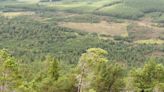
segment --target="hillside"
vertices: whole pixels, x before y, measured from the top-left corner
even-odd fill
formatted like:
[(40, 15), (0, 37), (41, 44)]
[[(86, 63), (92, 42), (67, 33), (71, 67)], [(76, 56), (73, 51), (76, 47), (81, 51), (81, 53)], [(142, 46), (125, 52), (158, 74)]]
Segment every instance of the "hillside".
[[(150, 17), (156, 22), (162, 22), (164, 21), (163, 18), (164, 6), (163, 8), (164, 1), (162, 0), (158, 0), (158, 2), (157, 2), (153, 0), (116, 0), (56, 0), (52, 2), (50, 2), (47, 0), (48, 3), (47, 4), (45, 0), (43, 3), (41, 0), (40, 4), (39, 2), (39, 0), (13, 0), (17, 2), (32, 3), (39, 3), (39, 4), (45, 6), (49, 8), (54, 8), (52, 9), (58, 10), (70, 12), (75, 13), (92, 13), (98, 15), (110, 16), (120, 18), (133, 19), (137, 19), (145, 17)], [(0, 0), (3, 1), (14, 1), (12, 0)]]
[(53, 4), (48, 7), (51, 7), (56, 8), (60, 10), (64, 10), (72, 12), (85, 13), (93, 13), (97, 14), (113, 16), (121, 18), (136, 19), (143, 17), (150, 14), (151, 15), (155, 15), (152, 17), (157, 18), (160, 16), (163, 16), (164, 8), (163, 6), (164, 2), (163, 0), (158, 0), (158, 2), (157, 2), (153, 0), (119, 0), (76, 0), (72, 1), (67, 0), (65, 1), (63, 0), (62, 3), (56, 4), (53, 5)]
[(164, 92), (164, 5), (164, 0), (94, 0), (17, 0), (0, 0), (0, 92), (128, 92)]
[[(144, 62), (148, 58), (153, 55), (158, 58), (160, 62), (163, 57), (164, 32), (163, 24), (164, 23), (157, 21), (160, 17), (156, 15), (162, 16), (162, 7), (159, 8), (154, 6), (158, 6), (164, 2), (162, 0), (153, 4), (146, 3), (149, 5), (144, 7), (143, 4), (147, 1), (140, 1), (124, 0), (126, 1), (114, 0), (80, 0), (75, 1), (67, 0), (61, 0), (63, 1), (47, 2), (33, 3), (21, 2), (9, 3), (11, 2), (1, 3), (0, 9), (2, 12), (0, 13), (1, 17), (1, 30), (1, 34), (5, 35), (1, 36), (1, 48), (7, 48), (12, 50), (14, 55), (19, 57), (26, 58), (31, 58), (34, 62), (36, 59), (41, 57), (39, 52), (45, 53), (43, 55), (50, 53), (55, 54), (60, 58), (65, 60), (66, 54), (62, 55), (61, 52), (68, 52), (68, 56), (72, 52), (74, 48), (81, 48), (79, 52), (75, 51), (75, 57), (66, 61), (69, 62), (76, 62), (78, 59), (80, 52), (81, 52), (90, 47), (99, 47), (101, 42), (101, 47), (108, 49), (108, 50), (113, 49), (114, 43), (111, 47), (106, 47), (108, 43), (113, 42), (116, 44), (116, 52), (113, 52), (111, 59), (117, 61), (121, 60), (125, 62), (130, 62), (130, 58), (127, 58), (126, 54), (120, 54), (118, 59), (115, 55), (117, 52), (117, 44), (121, 44), (124, 43), (122, 47), (127, 46), (123, 53), (129, 52), (129, 48), (134, 47), (134, 52), (131, 52), (130, 55), (135, 56), (145, 54), (144, 57), (133, 57), (133, 60), (131, 62)], [(70, 42), (71, 47), (68, 48), (62, 47), (58, 44), (53, 44), (60, 42), (60, 39), (56, 40), (55, 35), (60, 38), (62, 34), (62, 38), (67, 39), (68, 43)], [(136, 17), (134, 21), (131, 14), (137, 15), (138, 13), (133, 10), (136, 10), (142, 13), (142, 16)], [(115, 12), (114, 13), (106, 12), (113, 15), (107, 15), (101, 12), (109, 9)], [(60, 30), (69, 30), (75, 31), (73, 33), (68, 31), (69, 32), (61, 31), (60, 35), (56, 34), (56, 30), (60, 32)], [(143, 47), (144, 48), (143, 52), (136, 52), (135, 48), (139, 48)], [(5, 33), (6, 29), (13, 28), (14, 28), (13, 32), (9, 33)], [(85, 42), (85, 39), (95, 39), (95, 42)], [(86, 45), (75, 45), (83, 43), (77, 41), (81, 39)], [(36, 35), (35, 41), (31, 41), (31, 38), (35, 37)], [(27, 55), (27, 53), (31, 53), (34, 57)], [(52, 33), (50, 34), (48, 29), (52, 29)], [(14, 42), (13, 46), (9, 46), (11, 42)], [(120, 17), (125, 15), (132, 17)], [(29, 50), (28, 46), (32, 46), (33, 47)], [(14, 34), (17, 38), (12, 38)], [(61, 43), (59, 44), (65, 44), (67, 47), (67, 43)], [(4, 25), (7, 23), (12, 24), (10, 25)], [(35, 32), (36, 30), (40, 31), (39, 33)], [(29, 34), (21, 34), (25, 32)], [(100, 39), (102, 41), (96, 41), (96, 40)], [(44, 28), (45, 24), (48, 27)], [(49, 25), (54, 25), (54, 28)], [(49, 46), (49, 49), (44, 47)], [(118, 50), (119, 53), (123, 50)], [(84, 36), (79, 34), (83, 34), (87, 36)], [(64, 51), (58, 51), (58, 49), (62, 50)], [(20, 39), (19, 43), (16, 42)], [(27, 28), (30, 31), (28, 33)], [(37, 55), (33, 54), (37, 52)], [(136, 66), (136, 63), (132, 64)], [(26, 22), (23, 24), (24, 20)], [(42, 30), (47, 30), (45, 32)], [(43, 31), (45, 33), (40, 33)], [(54, 34), (54, 37), (51, 35)], [(120, 15), (118, 16), (114, 14)], [(31, 23), (31, 25), (27, 23)], [(58, 30), (58, 28), (62, 28)], [(132, 1), (134, 4), (133, 6)], [(55, 46), (56, 48), (52, 47)], [(21, 47), (23, 48), (16, 48)], [(107, 43), (104, 42), (107, 41)], [(26, 60), (29, 61), (29, 59)]]

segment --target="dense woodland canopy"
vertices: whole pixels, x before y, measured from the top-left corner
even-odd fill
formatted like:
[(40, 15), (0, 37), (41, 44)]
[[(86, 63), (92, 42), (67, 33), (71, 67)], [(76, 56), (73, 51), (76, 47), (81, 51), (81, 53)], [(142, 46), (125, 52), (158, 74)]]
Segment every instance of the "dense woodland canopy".
[(3, 92), (10, 92), (14, 91), (19, 92), (55, 92), (107, 92), (134, 91), (139, 91), (144, 90), (148, 92), (152, 92), (153, 90), (159, 92), (163, 92), (164, 80), (163, 81), (164, 73), (164, 67), (162, 64), (158, 64), (152, 59), (148, 60), (148, 62), (142, 67), (144, 68), (135, 68), (128, 72), (130, 74), (126, 76), (125, 72), (127, 72), (125, 66), (124, 68), (122, 64), (113, 63), (106, 58), (106, 55), (109, 53), (104, 50), (99, 48), (92, 48), (87, 50), (87, 52), (82, 54), (77, 65), (75, 67), (71, 68), (65, 72), (68, 67), (59, 62), (56, 58), (50, 55), (46, 56), (45, 60), (43, 62), (37, 63), (37, 65), (34, 64), (31, 66), (27, 64), (20, 62), (12, 56), (5, 51), (7, 50), (1, 50), (0, 53), (1, 64), (0, 71), (0, 82), (1, 88), (0, 90)]
[[(164, 14), (163, 7), (164, 1), (162, 0), (157, 1), (151, 0), (148, 3), (147, 0), (71, 0), (41, 0), (41, 2), (33, 0), (0, 0), (0, 12), (0, 92), (125, 92), (130, 91), (139, 92), (143, 90), (146, 92), (164, 92), (164, 37), (163, 18)], [(102, 27), (102, 32), (92, 31), (99, 29), (94, 26), (99, 26), (100, 30)], [(89, 31), (83, 30), (89, 26)], [(103, 33), (106, 28), (108, 28), (107, 33)], [(73, 24), (70, 26), (63, 26), (62, 24), (68, 25)], [(80, 25), (78, 29), (78, 24)]]
[[(1, 16), (0, 27), (3, 30), (0, 30), (1, 36), (1, 43), (0, 45), (1, 49), (5, 48), (10, 50), (13, 55), (21, 59), (26, 62), (42, 61), (45, 57), (44, 56), (48, 54), (52, 54), (62, 61), (66, 63), (72, 64), (76, 64), (81, 54), (87, 49), (93, 47), (99, 47), (104, 49), (111, 53), (107, 56), (110, 60), (120, 62), (124, 62), (126, 65), (131, 66), (138, 66), (143, 65), (146, 60), (152, 56), (145, 56), (145, 52), (146, 54), (156, 51), (163, 51), (163, 45), (159, 45), (153, 44), (152, 45), (140, 44), (136, 45), (127, 43), (130, 38), (123, 40), (118, 39), (118, 42), (114, 42), (110, 40), (105, 40), (98, 38), (98, 34), (92, 33), (78, 32), (74, 30), (66, 28), (59, 27), (56, 23), (57, 22), (44, 23), (38, 22), (40, 21), (35, 21), (29, 17), (17, 17), (12, 19), (8, 19)], [(162, 63), (163, 59), (163, 57), (157, 57), (158, 61)]]

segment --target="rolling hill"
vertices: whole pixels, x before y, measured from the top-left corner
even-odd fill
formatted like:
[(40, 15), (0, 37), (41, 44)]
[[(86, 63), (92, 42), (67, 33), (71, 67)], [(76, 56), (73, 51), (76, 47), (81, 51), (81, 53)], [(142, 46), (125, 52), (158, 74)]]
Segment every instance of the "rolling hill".
[[(59, 48), (62, 51), (68, 52), (70, 54), (71, 51), (74, 51), (72, 47), (77, 48), (81, 48), (79, 52), (81, 52), (86, 48), (91, 46), (96, 47), (100, 45), (98, 39), (102, 40), (102, 46), (106, 47), (105, 40), (109, 40), (109, 45), (110, 41), (126, 43), (124, 45), (130, 44), (128, 47), (134, 47), (130, 45), (135, 45), (136, 43), (139, 49), (141, 45), (148, 44), (144, 47), (143, 45), (144, 51), (148, 49), (146, 48), (152, 48), (147, 51), (148, 58), (152, 53), (156, 52), (162, 53), (163, 47), (161, 46), (164, 42), (164, 34), (163, 32), (164, 30), (162, 22), (163, 22), (163, 8), (164, 0), (159, 0), (157, 3), (153, 0), (137, 0), (139, 1), (131, 0), (64, 0), (52, 2), (36, 2), (39, 0), (18, 0), (20, 1), (15, 1), (11, 3), (9, 1), (0, 3), (1, 16), (3, 21), (0, 23), (2, 24), (1, 29), (7, 29), (12, 25), (4, 26), (7, 23), (14, 22), (13, 27), (14, 31), (10, 33), (5, 33), (5, 31), (1, 30), (3, 35), (1, 37), (3, 44), (1, 44), (1, 48), (5, 47), (15, 52), (14, 56), (15, 55), (19, 57), (20, 53), (25, 53), (20, 55), (23, 58), (29, 58), (35, 61), (35, 59), (40, 57), (43, 55), (36, 55), (36, 57), (31, 58), (32, 57), (26, 54), (30, 53), (33, 54), (39, 52), (45, 53), (52, 53), (56, 52), (58, 57), (66, 59), (64, 58), (67, 57), (58, 51)], [(62, 33), (56, 37), (61, 36), (61, 38), (57, 40), (63, 40), (62, 37), (67, 38), (71, 38), (66, 41), (71, 44), (70, 48), (61, 48), (58, 44), (54, 44), (50, 42), (56, 42), (55, 38), (51, 38), (52, 34), (56, 35), (56, 26)], [(79, 39), (84, 41), (87, 39), (93, 39), (93, 35), (95, 37), (93, 43), (89, 42), (82, 42), (87, 44), (89, 44), (85, 46), (81, 43)], [(18, 22), (30, 21), (27, 20), (31, 20), (31, 22), (35, 27), (31, 25), (27, 24), (23, 25)], [(130, 62), (130, 59), (125, 56), (120, 55), (120, 58), (126, 62)], [(68, 62), (76, 62), (77, 56), (75, 55), (73, 59), (69, 58)], [(137, 60), (137, 56), (133, 61), (137, 61), (140, 62), (145, 60), (147, 57), (146, 55), (141, 61)], [(50, 35), (48, 29), (44, 28), (41, 28), (47, 25), (49, 29), (53, 32)], [(31, 37), (36, 36), (35, 42), (31, 41)], [(113, 55), (112, 60), (118, 60), (118, 58)], [(13, 38), (12, 34), (16, 35), (19, 38)], [(13, 48), (9, 43), (14, 41)], [(28, 46), (32, 46), (33, 49), (29, 50)], [(21, 39), (20, 43), (17, 43), (17, 39)], [(30, 34), (27, 34), (20, 36), (24, 32)], [(40, 33), (35, 33), (36, 30), (42, 32)], [(55, 28), (48, 26), (49, 25), (54, 25)], [(68, 31), (66, 30), (72, 30), (73, 34)], [(154, 46), (158, 49), (152, 50)], [(136, 52), (136, 48), (134, 53), (139, 53), (142, 55), (140, 52)], [(6, 23), (3, 23), (4, 16)], [(22, 48), (17, 48), (21, 44)], [(17, 32), (19, 28), (22, 31)], [(42, 34), (43, 29), (46, 30)], [(114, 49), (111, 45), (110, 49)], [(125, 52), (130, 50), (127, 48)], [(81, 44), (81, 46), (77, 45), (74, 44)], [(53, 45), (54, 46), (58, 49), (54, 49)], [(112, 53), (117, 54), (117, 51)], [(43, 41), (49, 42), (47, 44)], [(149, 45), (153, 45), (152, 47), (149, 47)], [(67, 43), (61, 43), (67, 45)], [(155, 45), (153, 44), (157, 44), (157, 48)], [(22, 28), (21, 26), (26, 27)], [(47, 45), (49, 48), (46, 48)], [(145, 7), (145, 3), (147, 4)], [(64, 32), (61, 30), (65, 30)], [(76, 51), (73, 53), (77, 53)], [(28, 27), (31, 26), (31, 28)]]
[(164, 5), (164, 1), (162, 0), (158, 0), (158, 2), (157, 2), (153, 0), (119, 0), (64, 0), (60, 2), (62, 3), (56, 4), (56, 3), (49, 5), (46, 6), (51, 7), (61, 10), (73, 12), (84, 13), (93, 13), (103, 15), (112, 16), (120, 18), (134, 19), (138, 19), (138, 18), (146, 16), (148, 14), (155, 15), (152, 17), (156, 18), (163, 15), (164, 10), (163, 3)]
[(9, 0), (0, 0), (0, 92), (83, 92), (150, 92), (164, 92), (164, 17), (164, 0), (86, 0)]
[[(42, 5), (51, 9), (63, 11), (78, 13), (91, 13), (99, 15), (110, 16), (116, 17), (119, 18), (134, 19), (138, 19), (147, 16), (151, 17), (157, 22), (163, 22), (164, 10), (164, 1), (162, 0), (158, 0), (158, 2), (157, 2), (154, 0), (117, 0), (54, 0), (54, 2), (49, 2), (49, 0), (46, 1), (48, 2), (40, 2), (39, 4), (39, 0), (15, 0), (14, 1), (19, 2), (30, 3)], [(2, 1), (12, 1), (14, 0), (1, 0)]]

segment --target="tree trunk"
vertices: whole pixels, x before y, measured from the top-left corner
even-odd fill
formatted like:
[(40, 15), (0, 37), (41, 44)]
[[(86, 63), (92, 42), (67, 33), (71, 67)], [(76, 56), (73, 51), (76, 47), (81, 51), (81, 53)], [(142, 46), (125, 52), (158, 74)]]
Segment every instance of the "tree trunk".
[(81, 74), (79, 83), (78, 88), (78, 92), (83, 92), (83, 78), (85, 70), (84, 65), (86, 64), (83, 64), (82, 69), (82, 73)]

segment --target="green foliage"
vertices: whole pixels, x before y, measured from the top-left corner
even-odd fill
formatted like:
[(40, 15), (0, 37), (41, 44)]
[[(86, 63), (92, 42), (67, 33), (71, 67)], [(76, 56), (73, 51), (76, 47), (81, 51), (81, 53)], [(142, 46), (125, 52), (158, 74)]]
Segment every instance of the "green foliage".
[(125, 0), (125, 4), (131, 7), (136, 8), (146, 13), (147, 12), (157, 12), (158, 11), (163, 12), (164, 7), (162, 6), (164, 3), (164, 1), (162, 0), (154, 1), (156, 0), (148, 0), (150, 1), (144, 0), (136, 0), (138, 1), (134, 0)]
[(145, 64), (143, 68), (138, 69), (131, 71), (131, 75), (134, 81), (134, 85), (138, 88), (140, 89), (149, 90), (149, 92), (150, 92), (156, 87), (154, 86), (161, 84), (159, 83), (164, 83), (164, 66), (161, 64), (157, 64), (154, 60), (150, 60), (147, 64)]
[(99, 48), (90, 48), (92, 49), (88, 49), (86, 53), (82, 54), (78, 67), (80, 68), (80, 73), (78, 77), (79, 82), (78, 87), (78, 92), (81, 92), (82, 90), (88, 92), (86, 91), (101, 92), (108, 92), (109, 90), (112, 91), (119, 91), (124, 87), (123, 76), (123, 69), (120, 65), (116, 64), (112, 65), (114, 64), (107, 63), (108, 60), (103, 56), (107, 54), (107, 52), (106, 51)]
[(44, 61), (48, 63), (48, 67), (50, 67), (48, 69), (49, 77), (54, 80), (58, 80), (59, 75), (58, 70), (59, 72), (59, 68), (58, 61), (56, 59), (51, 56), (47, 56), (46, 59), (46, 61)]
[[(19, 16), (21, 17), (16, 17), (11, 19), (0, 17), (0, 30), (1, 28), (0, 33), (1, 33), (0, 38), (0, 48), (5, 48), (9, 50), (13, 56), (14, 56), (22, 61), (26, 63), (36, 62), (39, 61), (43, 61), (45, 56), (50, 53), (51, 54), (57, 57), (61, 62), (69, 64), (77, 64), (77, 62), (80, 56), (86, 49), (94, 47), (101, 48), (106, 50), (110, 53), (106, 56), (112, 61), (121, 61), (128, 64), (130, 66), (128, 67), (142, 65), (147, 58), (149, 58), (148, 56), (143, 53), (151, 53), (155, 51), (162, 51), (162, 44), (161, 46), (153, 45), (137, 45), (133, 46), (133, 44), (127, 44), (123, 42), (125, 41), (116, 42), (112, 42), (114, 41), (100, 39), (97, 34), (91, 34), (82, 32), (78, 32), (78, 31), (66, 28), (59, 27), (55, 21), (46, 21), (42, 23), (42, 20), (38, 21), (28, 16)], [(157, 62), (162, 62), (163, 58), (162, 56), (160, 61)], [(29, 65), (28, 65), (29, 69), (30, 68), (34, 67)], [(34, 70), (38, 70), (40, 69), (33, 68)], [(131, 37), (134, 34), (130, 34)]]
[(57, 80), (58, 82), (59, 76), (59, 66), (58, 62), (59, 63), (56, 58), (55, 58), (51, 55), (49, 55), (45, 57), (45, 61), (42, 63), (44, 63), (44, 67), (42, 68), (47, 68), (39, 74), (38, 77), (35, 78), (34, 82), (36, 82), (35, 86), (37, 87), (35, 88), (36, 90), (41, 92), (42, 91), (48, 90), (46, 91), (51, 92), (55, 92), (53, 91), (58, 90), (52, 86), (56, 85), (55, 84)]
[[(18, 67), (18, 62), (10, 55), (4, 50), (0, 50), (0, 59), (1, 63), (0, 72), (1, 76), (0, 78), (1, 91), (5, 91), (32, 92), (78, 92), (76, 91), (81, 92), (82, 90), (88, 92), (107, 92), (112, 91), (116, 92), (124, 90), (125, 86), (124, 77), (125, 79), (125, 72), (129, 72), (127, 71), (123, 71), (125, 70), (123, 65), (110, 62), (106, 62), (108, 61), (106, 57), (108, 53), (104, 50), (99, 48), (91, 48), (86, 51), (86, 53), (82, 54), (78, 65), (74, 67), (73, 68), (69, 67), (71, 69), (67, 70), (65, 70), (65, 66), (61, 65), (56, 58), (52, 57), (52, 55), (50, 55), (46, 56), (44, 62), (41, 62), (42, 64), (35, 65), (34, 67), (40, 67), (39, 73), (31, 72), (35, 74), (35, 75), (36, 76), (31, 79), (27, 77), (19, 77), (22, 76), (26, 76), (21, 73), (18, 68), (22, 69), (26, 71), (27, 71), (28, 68), (23, 69), (22, 67)], [(132, 78), (132, 84), (134, 84), (134, 89), (131, 90), (139, 90), (143, 89), (148, 92), (155, 90), (159, 92), (163, 92), (164, 74), (164, 66), (161, 64), (156, 63), (154, 60), (152, 60), (145, 64), (143, 68), (136, 69), (131, 71), (129, 76), (127, 76)], [(20, 66), (24, 62), (19, 62)], [(64, 71), (68, 71), (67, 72), (63, 74)], [(7, 75), (3, 75), (7, 73)], [(31, 70), (34, 71), (36, 70)]]
[(108, 53), (104, 50), (99, 48), (91, 48), (87, 50), (86, 53), (82, 54), (82, 57), (81, 55), (80, 60), (78, 66), (79, 71), (78, 80), (78, 92), (82, 92), (82, 90), (87, 91), (89, 91), (91, 86), (92, 85), (90, 85), (96, 76), (97, 72), (99, 72), (98, 70), (101, 64), (108, 61), (106, 57), (104, 56)]
[[(38, 12), (43, 11), (64, 11), (74, 13), (91, 13), (103, 15), (113, 16), (119, 18), (134, 19), (138, 19), (149, 13), (160, 12), (158, 13), (163, 13), (164, 6), (163, 8), (164, 1), (162, 0), (158, 0), (157, 2), (153, 0), (149, 0), (149, 2), (146, 0), (108, 0), (88, 0), (90, 1), (84, 0), (79, 0), (75, 1), (69, 0), (40, 0), (44, 2), (36, 3), (36, 2), (32, 4), (27, 3), (23, 3), (13, 2), (15, 4), (1, 4), (6, 7), (1, 7), (0, 9), (2, 9), (5, 11), (15, 11), (15, 9), (21, 10), (38, 11)], [(57, 1), (61, 3), (58, 3), (52, 2), (48, 3), (45, 1)], [(158, 16), (158, 15), (153, 16), (157, 18), (158, 18)], [(158, 19), (157, 19), (157, 21), (161, 21)], [(6, 1), (10, 1), (12, 0), (8, 0)], [(28, 1), (31, 2), (33, 1)]]
[(98, 48), (91, 48), (89, 49), (88, 49), (86, 53), (82, 54), (81, 59), (80, 57), (80, 62), (84, 62), (89, 64), (93, 64), (96, 63), (94, 64), (101, 62), (107, 62), (107, 59), (103, 56), (108, 54), (107, 53), (105, 50)]
[(164, 14), (163, 14), (157, 18), (156, 19), (155, 21), (159, 23), (164, 23)]
[(125, 83), (124, 85), (124, 79), (123, 81), (124, 75), (124, 70), (121, 65), (117, 64), (112, 64), (111, 61), (108, 65), (108, 63), (103, 63), (105, 64), (101, 65), (99, 74), (97, 74), (97, 77), (94, 84), (93, 84), (96, 90), (98, 90), (95, 92), (103, 92), (101, 91), (106, 92), (110, 92), (108, 91), (113, 92), (117, 92), (121, 91), (124, 87)]
[(99, 10), (99, 14), (108, 15), (120, 18), (133, 19), (137, 19), (145, 14), (142, 13), (142, 12), (137, 9), (130, 7), (126, 6), (123, 4), (119, 4), (117, 5), (106, 7), (105, 7)]
[[(115, 92), (124, 91), (124, 90), (130, 81), (133, 85), (129, 91), (139, 91), (142, 89), (149, 92), (153, 90), (160, 92), (164, 92), (164, 66), (163, 68), (164, 60), (163, 53), (164, 49), (163, 44), (136, 44), (131, 42), (140, 39), (148, 39), (147, 32), (151, 32), (152, 28), (137, 26), (134, 24), (129, 25), (128, 28), (129, 37), (126, 38), (117, 36), (113, 37), (110, 36), (103, 39), (104, 36), (94, 33), (88, 33), (66, 28), (60, 26), (60, 23), (65, 22), (82, 22), (97, 23), (103, 20), (111, 21), (108, 17), (109, 16), (120, 18), (137, 19), (145, 15), (152, 17), (156, 22), (161, 23), (163, 22), (163, 0), (156, 1), (150, 0), (150, 2), (143, 0), (78, 0), (62, 0), (60, 3), (56, 2), (47, 3), (43, 2), (35, 4), (27, 3), (14, 3), (0, 2), (0, 9), (1, 13), (31, 11), (35, 14), (32, 15), (11, 17), (0, 17), (0, 49), (7, 48), (11, 55), (6, 52), (6, 50), (0, 50), (0, 91), (33, 92), (76, 92), (82, 89), (87, 92), (108, 92), (110, 91)], [(150, 56), (156, 57), (156, 62), (151, 61), (141, 68)], [(137, 67), (137, 69), (131, 71), (130, 75), (126, 75), (132, 67)], [(163, 36), (161, 33), (159, 36), (161, 40)], [(81, 15), (73, 13), (86, 13)], [(116, 21), (113, 17), (112, 21)], [(15, 58), (16, 58), (20, 61), (18, 62)], [(162, 26), (162, 24), (158, 24)]]
[(0, 50), (0, 87), (1, 87), (0, 91), (5, 92), (11, 91), (13, 90), (17, 90), (17, 89), (20, 85), (22, 81), (21, 82), (21, 77), (19, 73), (18, 63), (17, 63), (16, 59), (9, 54), (4, 50)]

